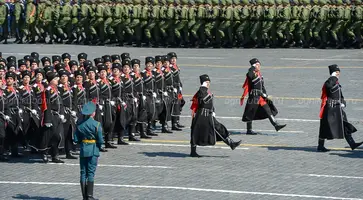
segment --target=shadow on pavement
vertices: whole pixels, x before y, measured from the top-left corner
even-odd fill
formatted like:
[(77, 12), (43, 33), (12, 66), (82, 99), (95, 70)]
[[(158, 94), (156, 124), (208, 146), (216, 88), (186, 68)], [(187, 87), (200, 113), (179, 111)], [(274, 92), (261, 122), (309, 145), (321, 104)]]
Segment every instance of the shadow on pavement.
[(17, 194), (19, 195), (13, 196), (13, 199), (19, 199), (34, 200), (66, 200), (63, 198), (58, 198), (46, 197), (34, 196), (30, 196), (21, 194)]
[[(152, 157), (168, 157), (181, 158), (190, 157), (190, 155), (188, 154), (183, 153), (169, 152), (141, 152), (138, 154), (144, 154), (145, 156)], [(199, 153), (202, 157), (206, 157), (219, 158), (226, 158), (230, 156), (216, 156), (202, 155)]]
[[(246, 132), (233, 131), (229, 131), (230, 134), (233, 135), (247, 135)], [(257, 135), (270, 136), (278, 136), (278, 134), (274, 133), (265, 133), (257, 132)]]
[(317, 152), (317, 147), (315, 146), (311, 146), (309, 147), (267, 147), (268, 150), (282, 150), (297, 151), (313, 152)]
[(341, 157), (350, 158), (361, 158), (362, 160), (363, 156), (363, 152), (361, 151), (350, 151), (348, 152), (347, 150), (347, 153), (330, 153), (330, 155), (336, 155)]

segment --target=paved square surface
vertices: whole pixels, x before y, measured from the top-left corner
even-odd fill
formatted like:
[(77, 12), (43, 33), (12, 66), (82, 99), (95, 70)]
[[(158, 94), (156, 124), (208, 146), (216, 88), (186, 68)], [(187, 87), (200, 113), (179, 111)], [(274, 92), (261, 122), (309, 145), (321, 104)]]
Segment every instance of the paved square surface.
[[(316, 153), (319, 124), (319, 115), (321, 88), (323, 83), (329, 76), (328, 65), (336, 63), (341, 66), (341, 76), (340, 80), (347, 103), (346, 111), (349, 119), (359, 130), (353, 137), (359, 142), (363, 140), (363, 64), (363, 50), (309, 50), (285, 49), (281, 50), (261, 49), (163, 49), (104, 47), (61, 45), (0, 45), (0, 50), (4, 57), (14, 55), (19, 58), (36, 51), (42, 56), (59, 55), (68, 51), (74, 59), (81, 52), (86, 52), (92, 60), (105, 54), (120, 54), (128, 51), (133, 58), (139, 58), (143, 63), (145, 57), (175, 51), (178, 55), (178, 63), (182, 70), (183, 93), (187, 102), (183, 110), (182, 123), (187, 126), (183, 131), (170, 134), (161, 134), (157, 137), (127, 146), (122, 146), (101, 155), (96, 175), (95, 197), (103, 200), (118, 199), (252, 199), (286, 200), (297, 199), (363, 199), (363, 153), (362, 148), (351, 152), (344, 140), (327, 141), (326, 147), (333, 149), (328, 153)], [(65, 160), (66, 164), (42, 164), (40, 158), (32, 155), (29, 159), (14, 160), (10, 163), (0, 163), (0, 199), (39, 199), (44, 200), (81, 199), (79, 183), (79, 166), (77, 160)], [(216, 97), (215, 104), (217, 117), (232, 133), (235, 140), (241, 139), (243, 143), (239, 148), (233, 151), (222, 143), (212, 147), (198, 147), (197, 152), (205, 157), (199, 158), (190, 158), (189, 138), (190, 134), (190, 100), (199, 86), (199, 75), (208, 73), (212, 81), (211, 89)], [(239, 107), (239, 98), (242, 92), (242, 85), (249, 65), (248, 61), (256, 56), (262, 63), (262, 70), (268, 94), (272, 97), (279, 112), (277, 117), (280, 122), (288, 124), (286, 128), (277, 133), (267, 120), (255, 122), (253, 127), (262, 133), (255, 136), (244, 135), (246, 126), (241, 120), (244, 107)]]

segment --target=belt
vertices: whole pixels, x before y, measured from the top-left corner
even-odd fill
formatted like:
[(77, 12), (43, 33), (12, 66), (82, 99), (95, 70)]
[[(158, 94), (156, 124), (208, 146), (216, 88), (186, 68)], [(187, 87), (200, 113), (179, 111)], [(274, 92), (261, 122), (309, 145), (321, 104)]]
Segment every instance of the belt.
[(96, 140), (90, 140), (86, 139), (81, 141), (83, 142), (81, 143), (85, 143), (92, 144), (96, 143)]

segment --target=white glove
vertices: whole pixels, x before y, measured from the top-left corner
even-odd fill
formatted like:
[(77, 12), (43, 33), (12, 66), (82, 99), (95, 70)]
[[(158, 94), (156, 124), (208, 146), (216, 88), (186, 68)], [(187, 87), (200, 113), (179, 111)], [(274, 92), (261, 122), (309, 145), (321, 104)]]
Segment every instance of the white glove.
[(138, 100), (137, 98), (134, 98), (134, 99), (135, 104)]
[(216, 115), (214, 111), (212, 115), (214, 118)]
[(180, 92), (182, 92), (182, 87), (179, 87)]
[(59, 116), (62, 122), (65, 118), (64, 115), (59, 115)]
[(177, 88), (174, 88), (174, 93), (177, 93)]
[(23, 110), (21, 109), (19, 109), (19, 114), (22, 114), (23, 112)]
[(10, 117), (6, 115), (5, 114), (4, 119), (7, 121), (11, 120), (10, 119)]
[(124, 102), (122, 102), (122, 106), (126, 106), (126, 103)]
[(205, 81), (206, 82), (203, 82), (202, 86), (207, 87), (208, 85), (209, 84)]
[(110, 101), (111, 106), (114, 106), (115, 105), (115, 101)]
[(342, 103), (341, 106), (341, 108), (345, 108), (345, 104)]
[(32, 111), (31, 109), (31, 112), (33, 115), (37, 115), (37, 111), (33, 109)]
[(101, 105), (99, 105), (99, 109), (102, 110), (103, 108), (103, 106)]
[(168, 93), (167, 92), (163, 92), (164, 97), (165, 96), (168, 96)]
[(146, 100), (146, 96), (143, 95), (142, 97), (144, 101)]
[(153, 96), (155, 99), (157, 96), (157, 95), (154, 91)]
[(52, 123), (45, 123), (45, 126), (49, 128), (50, 127), (52, 127)]
[(333, 76), (337, 77), (337, 73), (335, 72), (334, 72), (330, 75)]
[(76, 112), (75, 111), (71, 111), (71, 114), (74, 118), (76, 116)]
[(261, 95), (265, 98), (269, 97), (268, 96), (268, 95), (264, 93)]

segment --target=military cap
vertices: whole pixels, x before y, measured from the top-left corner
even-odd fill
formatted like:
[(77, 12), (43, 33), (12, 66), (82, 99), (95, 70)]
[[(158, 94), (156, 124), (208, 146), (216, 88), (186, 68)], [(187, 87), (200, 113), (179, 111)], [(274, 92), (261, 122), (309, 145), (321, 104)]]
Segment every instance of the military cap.
[(18, 59), (18, 67), (23, 66), (21, 65), (26, 65), (26, 61), (24, 59), (20, 59), (19, 61)]
[(9, 71), (7, 72), (6, 73), (5, 78), (8, 79), (9, 78), (13, 78), (15, 81), (16, 75), (14, 72)]
[(257, 58), (254, 58), (249, 61), (251, 65), (251, 66), (257, 63), (261, 63), (260, 62)]
[(99, 72), (101, 72), (103, 70), (108, 71), (108, 67), (106, 65), (102, 64), (101, 64), (97, 66)]
[(68, 63), (71, 68), (73, 66), (76, 65), (78, 66), (78, 62), (74, 60), (72, 60)]
[(327, 67), (329, 68), (329, 73), (332, 74), (333, 72), (340, 71), (340, 69), (338, 65), (337, 64), (334, 64)]
[(94, 62), (96, 66), (99, 64), (103, 64), (104, 62), (102, 58), (96, 58), (95, 57)]
[(82, 111), (81, 110), (82, 115), (89, 115), (93, 114), (96, 110), (96, 106), (93, 102), (89, 102), (87, 103), (83, 106)]
[(112, 69), (118, 68), (116, 69), (122, 70), (122, 65), (119, 63), (113, 63), (112, 65)]
[(74, 76), (77, 77), (78, 76), (82, 76), (84, 78), (86, 74), (85, 75), (84, 71), (80, 70), (78, 70), (74, 72)]
[(135, 64), (141, 65), (139, 64), (141, 63), (139, 59), (134, 59), (132, 60), (131, 61), (131, 65), (133, 66)]
[(65, 69), (65, 64), (63, 63), (59, 63), (54, 66), (57, 71), (62, 70), (60, 69)]
[(68, 76), (68, 77), (72, 74), (70, 72), (64, 69), (60, 69), (58, 72), (60, 78), (61, 77), (64, 75)]
[(10, 70), (10, 68), (14, 67), (16, 70), (16, 63), (14, 62), (10, 62), (8, 63), (7, 64), (7, 69)]
[(6, 64), (7, 62), (4, 58), (0, 58), (0, 62), (2, 62)]
[(119, 55), (113, 55), (111, 56), (112, 62), (113, 62), (117, 60), (121, 60)]
[(161, 61), (162, 63), (164, 58), (162, 57), (164, 56), (157, 55), (159, 56), (155, 56), (155, 62)]
[(29, 76), (31, 78), (32, 77), (32, 73), (30, 71), (26, 70), (21, 72), (22, 78), (26, 77), (24, 76)]
[(30, 61), (30, 63), (34, 63), (39, 64), (39, 59), (37, 58), (32, 58)]
[(48, 61), (50, 64), (51, 60), (49, 57), (44, 57), (42, 58), (41, 59), (42, 65), (46, 64), (44, 63)]
[(46, 73), (54, 70), (54, 67), (52, 66), (46, 66), (43, 68), (44, 70), (45, 75)]
[(6, 70), (5, 67), (5, 65), (0, 64), (0, 70)]
[(112, 62), (111, 56), (107, 55), (103, 55), (105, 56), (102, 56), (104, 63), (108, 62)]
[(130, 60), (126, 59), (127, 60), (123, 60), (122, 63), (122, 67), (126, 66), (126, 65), (130, 66), (131, 62), (130, 64)]
[(96, 73), (97, 73), (97, 67), (91, 65), (86, 68), (86, 72), (88, 73), (92, 71)]
[(88, 68), (86, 67), (92, 66), (92, 61), (88, 60), (84, 61), (83, 64), (84, 68)]
[(8, 56), (6, 60), (8, 61), (6, 62), (16, 62), (16, 57), (14, 56), (10, 56), (9, 57)]
[(50, 71), (46, 73), (46, 78), (49, 83), (54, 79), (58, 79), (57, 78), (59, 79), (59, 77), (58, 73), (51, 71)]
[(31, 57), (39, 59), (39, 54), (36, 52), (32, 52), (31, 55)]
[(52, 62), (53, 64), (56, 60), (57, 61), (61, 62), (61, 57), (57, 55), (53, 56), (52, 57)]
[(85, 53), (81, 53), (79, 54), (78, 55), (78, 60), (84, 59), (87, 60), (88, 55)]
[(177, 58), (177, 54), (175, 52), (171, 52), (167, 54), (170, 58), (174, 58), (173, 57)]
[(211, 81), (208, 75), (206, 74), (204, 74), (199, 77), (200, 79), (200, 83), (203, 84), (203, 82), (207, 81)]
[(121, 59), (124, 60), (128, 58), (129, 60), (130, 58), (130, 54), (128, 53), (122, 53), (121, 55)]
[(162, 62), (170, 61), (170, 57), (168, 55), (164, 55), (163, 57), (163, 61)]
[(29, 55), (27, 55), (22, 58), (27, 61), (31, 60), (32, 57)]
[(145, 60), (145, 64), (148, 64), (146, 63), (151, 62), (153, 65), (155, 62), (155, 61), (153, 57), (146, 57)]
[(62, 55), (62, 60), (64, 60), (68, 58), (70, 60), (71, 59), (71, 55), (69, 53), (65, 53), (63, 54)]
[(44, 78), (45, 72), (42, 68), (38, 68), (35, 70), (34, 71), (35, 76), (39, 73), (43, 75)]

